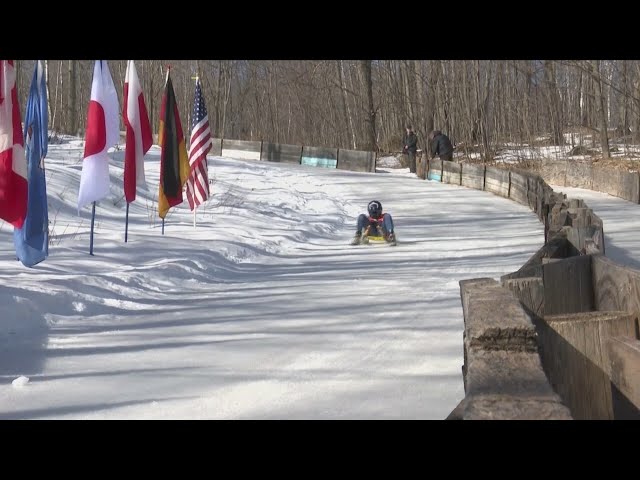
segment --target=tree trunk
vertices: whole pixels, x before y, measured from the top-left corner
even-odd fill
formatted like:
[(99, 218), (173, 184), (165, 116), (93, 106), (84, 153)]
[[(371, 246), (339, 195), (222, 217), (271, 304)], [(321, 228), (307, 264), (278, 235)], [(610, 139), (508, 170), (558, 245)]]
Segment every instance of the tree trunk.
[(415, 93), (414, 97), (415, 105), (415, 127), (416, 131), (421, 133), (424, 137), (425, 133), (425, 116), (424, 89), (423, 68), (423, 62), (419, 60), (415, 60), (413, 65), (415, 82)]
[(372, 83), (371, 60), (360, 60), (360, 66), (361, 72), (364, 83), (365, 97), (365, 105), (368, 111), (364, 114), (365, 130), (365, 140), (364, 148), (369, 151), (377, 152), (375, 125), (375, 117), (376, 113), (374, 109), (373, 94)]
[(621, 131), (622, 136), (625, 137), (625, 144), (626, 142), (626, 138), (630, 130), (629, 107), (629, 82), (628, 78), (629, 76), (628, 61), (622, 61), (622, 70), (623, 88), (624, 96), (622, 102), (620, 114), (619, 126)]
[(343, 60), (337, 60), (337, 67), (340, 85), (341, 93), (342, 109), (344, 117), (346, 140), (345, 145), (351, 144), (354, 149), (356, 148), (356, 143), (351, 115), (349, 108), (348, 101), (347, 91), (344, 77), (343, 64)]
[(69, 122), (67, 126), (67, 133), (74, 135), (78, 134), (77, 123), (76, 87), (77, 64), (77, 60), (69, 60), (69, 79), (68, 102)]
[(49, 88), (50, 82), (49, 69), (48, 60), (44, 60), (44, 65), (45, 81), (46, 91), (48, 114), (48, 118), (52, 117), (51, 99), (50, 92), (50, 86)]
[(56, 123), (57, 118), (58, 92), (63, 90), (63, 85), (62, 83), (63, 77), (62, 73), (63, 69), (63, 61), (59, 61), (57, 70), (56, 75), (56, 83), (54, 95), (54, 104), (51, 123), (52, 128), (57, 132), (59, 130), (57, 122)]
[(596, 100), (598, 107), (598, 112), (600, 115), (601, 128), (600, 133), (600, 142), (603, 158), (608, 159), (610, 155), (608, 137), (608, 127), (606, 101), (602, 86), (602, 78), (600, 72), (600, 60), (594, 60), (592, 64), (592, 72), (594, 76), (596, 95)]
[(563, 124), (562, 111), (559, 94), (556, 81), (556, 75), (554, 65), (554, 61), (544, 61), (544, 74), (546, 83), (547, 99), (549, 115), (553, 144), (559, 146), (564, 145)]

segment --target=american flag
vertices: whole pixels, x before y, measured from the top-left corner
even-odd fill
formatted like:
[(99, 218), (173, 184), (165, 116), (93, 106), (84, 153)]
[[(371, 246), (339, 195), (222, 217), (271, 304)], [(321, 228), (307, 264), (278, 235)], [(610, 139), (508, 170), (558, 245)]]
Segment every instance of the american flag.
[(191, 211), (208, 199), (209, 195), (207, 164), (206, 154), (212, 148), (212, 142), (208, 116), (202, 93), (199, 78), (196, 82), (195, 95), (190, 142), (190, 146), (188, 154), (190, 167), (190, 173), (187, 182), (187, 187), (186, 191)]

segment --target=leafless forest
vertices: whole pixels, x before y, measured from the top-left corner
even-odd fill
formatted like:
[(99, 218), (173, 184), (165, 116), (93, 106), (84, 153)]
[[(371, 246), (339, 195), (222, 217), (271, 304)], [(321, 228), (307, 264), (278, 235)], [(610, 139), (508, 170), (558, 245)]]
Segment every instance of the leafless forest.
[[(136, 64), (153, 127), (157, 130), (159, 109), (167, 65), (170, 65), (183, 124), (188, 132), (194, 91), (194, 75), (200, 75), (213, 133), (218, 137), (246, 140), (267, 140), (282, 143), (370, 150), (386, 153), (400, 151), (405, 126), (411, 123), (419, 136), (419, 147), (424, 148), (428, 132), (433, 129), (440, 129), (451, 137), (458, 151), (479, 153), (482, 159), (491, 160), (502, 147), (582, 144), (584, 139), (605, 158), (609, 157), (612, 143), (637, 144), (640, 138), (640, 61), (568, 60), (564, 61), (500, 60), (391, 60), (387, 61), (339, 60), (310, 61), (254, 60), (137, 60)], [(62, 133), (83, 135), (93, 69), (93, 60), (48, 60), (46, 64), (50, 112), (50, 129)], [(23, 112), (35, 61), (21, 60), (17, 63), (19, 93)], [(110, 60), (109, 64), (120, 98), (126, 69), (126, 60)]]

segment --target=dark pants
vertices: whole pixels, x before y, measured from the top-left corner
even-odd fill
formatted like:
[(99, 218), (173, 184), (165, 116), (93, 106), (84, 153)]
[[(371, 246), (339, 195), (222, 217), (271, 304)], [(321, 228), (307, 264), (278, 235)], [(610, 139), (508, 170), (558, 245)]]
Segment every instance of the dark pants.
[(416, 173), (416, 152), (409, 151), (407, 152), (408, 158), (409, 169), (411, 173)]
[[(386, 213), (382, 215), (383, 217), (381, 225), (384, 234), (392, 232), (394, 227), (392, 217), (390, 214)], [(364, 214), (360, 214), (357, 220), (357, 232), (363, 233), (369, 225), (370, 221), (368, 216)], [(376, 222), (375, 221), (374, 226)]]

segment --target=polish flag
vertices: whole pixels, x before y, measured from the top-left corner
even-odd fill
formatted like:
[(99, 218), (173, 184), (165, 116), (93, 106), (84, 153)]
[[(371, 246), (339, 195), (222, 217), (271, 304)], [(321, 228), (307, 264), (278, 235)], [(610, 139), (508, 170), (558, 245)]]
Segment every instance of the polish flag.
[(145, 185), (144, 165), (143, 158), (152, 145), (152, 133), (142, 90), (136, 70), (134, 62), (129, 60), (127, 66), (124, 88), (124, 95), (123, 116), (126, 129), (126, 140), (124, 174), (124, 188), (126, 200), (129, 204), (136, 199), (136, 187)]
[(0, 60), (0, 218), (10, 223), (17, 228), (22, 228), (26, 216), (27, 208), (28, 183), (27, 178), (27, 163), (25, 155), (22, 127), (16, 87), (16, 74), (13, 60)]
[(119, 108), (116, 90), (106, 60), (95, 62), (90, 102), (88, 110), (83, 164), (78, 197), (78, 210), (89, 203), (100, 200), (108, 195), (110, 191), (109, 162), (108, 149), (119, 142)]

